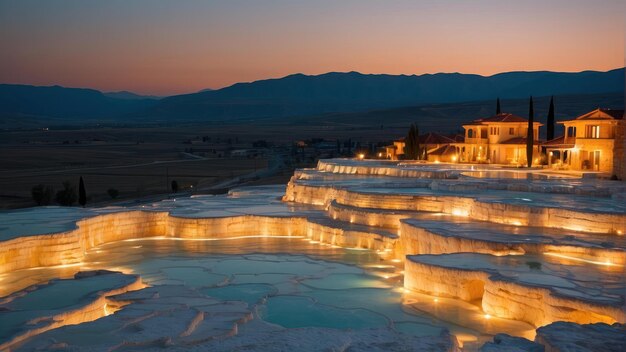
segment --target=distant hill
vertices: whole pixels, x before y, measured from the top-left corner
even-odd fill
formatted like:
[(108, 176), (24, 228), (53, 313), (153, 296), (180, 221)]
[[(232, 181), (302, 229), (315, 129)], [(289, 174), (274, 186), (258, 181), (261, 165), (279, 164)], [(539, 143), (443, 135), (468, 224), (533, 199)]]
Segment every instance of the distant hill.
[(43, 122), (51, 118), (67, 123), (103, 121), (130, 123), (224, 122), (257, 119), (293, 119), (299, 116), (306, 116), (360, 112), (414, 106), (492, 100), (498, 97), (502, 99), (526, 98), (530, 95), (537, 96), (562, 95), (583, 95), (624, 92), (624, 67), (606, 72), (587, 71), (575, 73), (542, 72), (509, 72), (486, 77), (472, 74), (448, 73), (418, 75), (376, 75), (353, 72), (345, 73), (330, 73), (312, 76), (297, 74), (277, 79), (272, 79), (237, 84), (217, 90), (203, 90), (196, 93), (157, 99), (125, 91), (106, 93), (91, 89), (0, 84), (0, 117), (5, 124), (22, 120)]
[(106, 118), (118, 118), (125, 115), (142, 111), (155, 104), (157, 100), (149, 99), (121, 99), (108, 96), (96, 90), (91, 89), (71, 88), (56, 86), (43, 87), (39, 86), (4, 84), (0, 84), (0, 117), (18, 117), (22, 116), (35, 117), (71, 118), (75, 119), (88, 120)]
[(450, 103), (501, 98), (506, 99), (527, 97), (531, 95), (538, 96), (573, 94), (591, 94), (624, 91), (624, 68), (606, 72), (588, 71), (573, 73), (549, 72), (509, 72), (486, 77), (472, 74), (448, 73), (418, 75), (376, 75), (353, 72), (345, 73), (330, 73), (313, 76), (297, 74), (278, 79), (261, 80), (249, 83), (239, 83), (222, 89), (164, 98), (142, 115), (158, 119), (223, 120), (276, 117), (319, 114), (334, 112), (350, 112), (438, 103)]
[(148, 95), (141, 95), (127, 91), (119, 91), (117, 92), (110, 92), (102, 93), (106, 96), (111, 98), (122, 99), (136, 100), (145, 99), (160, 99), (163, 97)]

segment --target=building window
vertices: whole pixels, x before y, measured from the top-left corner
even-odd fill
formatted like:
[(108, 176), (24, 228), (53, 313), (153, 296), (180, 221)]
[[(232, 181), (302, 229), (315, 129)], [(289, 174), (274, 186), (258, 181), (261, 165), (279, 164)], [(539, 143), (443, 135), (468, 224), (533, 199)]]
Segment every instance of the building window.
[(510, 129), (509, 127), (509, 135), (514, 135), (515, 133), (515, 128), (511, 127)]
[(596, 125), (587, 125), (586, 128), (586, 138), (600, 138), (600, 126)]
[(469, 138), (473, 138), (473, 130), (471, 129), (468, 130), (468, 135), (467, 137)]
[(570, 126), (567, 128), (566, 136), (569, 137), (576, 137), (576, 127)]

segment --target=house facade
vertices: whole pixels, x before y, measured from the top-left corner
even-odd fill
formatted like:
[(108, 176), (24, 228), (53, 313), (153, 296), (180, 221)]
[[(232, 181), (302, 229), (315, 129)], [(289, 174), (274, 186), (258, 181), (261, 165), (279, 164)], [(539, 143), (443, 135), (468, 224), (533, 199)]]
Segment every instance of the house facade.
[[(436, 161), (450, 161), (451, 156), (440, 155), (440, 149), (453, 144), (459, 140), (459, 136), (446, 136), (436, 133), (428, 132), (430, 133), (423, 134), (418, 137), (419, 142), (423, 153), (422, 158), (423, 160)], [(401, 138), (393, 141), (393, 145), (385, 147), (386, 159), (395, 160), (401, 159), (404, 154), (405, 138)], [(437, 157), (431, 158), (431, 153), (433, 153), (437, 151)]]
[[(465, 142), (455, 144), (457, 150), (459, 162), (482, 162), (496, 164), (508, 164), (523, 165), (527, 164), (526, 141), (528, 126), (528, 119), (508, 113), (502, 113), (491, 117), (478, 119), (464, 125), (465, 133)], [(533, 163), (539, 163), (541, 151), (538, 138), (539, 128), (543, 125), (538, 122), (533, 122), (533, 141), (534, 145), (533, 158)]]
[(624, 179), (624, 142), (624, 110), (619, 110), (599, 108), (574, 119), (558, 122), (564, 126), (565, 135), (546, 142), (544, 146), (548, 154), (549, 166), (556, 168), (581, 171), (596, 171), (613, 174)]

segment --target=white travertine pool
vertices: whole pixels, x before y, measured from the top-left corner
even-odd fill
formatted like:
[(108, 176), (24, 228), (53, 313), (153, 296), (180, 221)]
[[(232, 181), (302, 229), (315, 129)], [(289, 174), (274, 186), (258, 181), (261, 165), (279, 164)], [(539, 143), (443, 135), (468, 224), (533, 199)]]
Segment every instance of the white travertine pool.
[[(43, 207), (0, 212), (0, 320), (0, 348), (24, 349), (69, 348), (104, 350), (120, 347), (230, 350), (250, 346), (270, 351), (322, 339), (316, 347), (333, 348), (354, 344), (354, 348), (384, 344), (389, 351), (418, 346), (423, 350), (475, 350), (499, 332), (534, 339), (536, 328), (561, 320), (580, 324), (625, 322), (626, 207), (624, 183), (610, 181), (544, 177), (517, 178), (521, 171), (499, 170), (486, 166), (423, 164), (337, 159), (320, 162), (317, 169), (298, 170), (286, 188), (280, 185), (236, 189), (227, 195), (175, 198), (131, 207), (81, 208)], [(464, 176), (463, 172), (483, 172), (478, 178)], [(35, 299), (43, 294), (50, 300)], [(516, 177), (503, 177), (514, 171)]]

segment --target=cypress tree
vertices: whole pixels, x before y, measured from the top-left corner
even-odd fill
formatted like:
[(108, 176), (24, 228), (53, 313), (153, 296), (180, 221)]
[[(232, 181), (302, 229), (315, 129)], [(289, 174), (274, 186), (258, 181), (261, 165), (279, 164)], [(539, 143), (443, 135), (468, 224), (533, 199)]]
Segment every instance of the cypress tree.
[(415, 159), (418, 160), (422, 159), (421, 148), (419, 140), (419, 130), (417, 126), (415, 126), (415, 130), (414, 139), (415, 137), (414, 143), (416, 147), (415, 149), (416, 157)]
[(415, 124), (411, 124), (409, 131), (405, 140), (405, 146), (404, 148), (405, 158), (411, 160), (419, 160), (420, 156), (419, 131)]
[(527, 164), (529, 168), (532, 166), (533, 158), (534, 133), (533, 131), (534, 123), (534, 113), (533, 100), (531, 95), (529, 102), (529, 115), (528, 120), (527, 143), (526, 149), (527, 159)]
[(406, 159), (414, 159), (414, 146), (413, 141), (414, 143), (415, 125), (411, 124), (407, 135), (405, 138), (404, 154)]
[(79, 182), (79, 204), (84, 207), (86, 204), (87, 199), (86, 198), (86, 192), (84, 182), (82, 177), (81, 175)]
[(501, 109), (499, 97), (497, 99), (496, 114), (497, 115), (501, 113)]
[(547, 140), (551, 140), (554, 139), (555, 119), (553, 96), (552, 96), (550, 101), (549, 110), (547, 118)]

